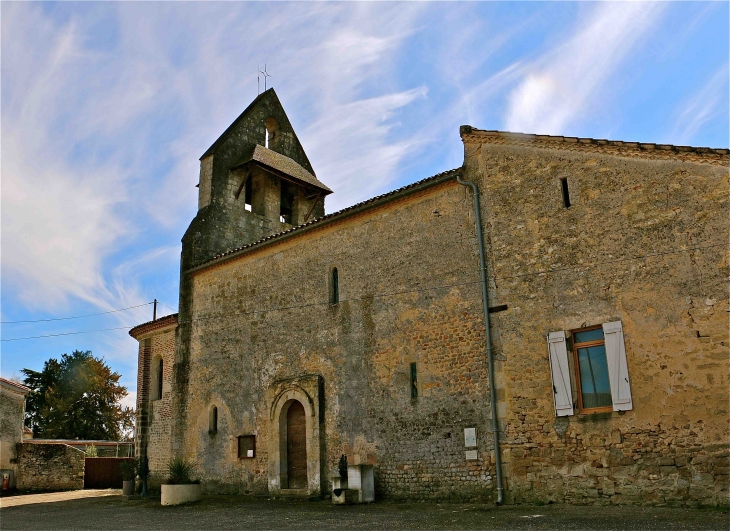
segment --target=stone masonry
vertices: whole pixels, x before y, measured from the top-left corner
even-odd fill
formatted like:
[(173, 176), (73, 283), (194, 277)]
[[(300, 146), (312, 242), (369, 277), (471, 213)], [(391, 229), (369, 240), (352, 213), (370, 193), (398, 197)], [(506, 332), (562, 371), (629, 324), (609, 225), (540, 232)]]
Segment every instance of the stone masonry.
[[(728, 497), (728, 273), (728, 151), (502, 133), (462, 127), (465, 165), (326, 216), (321, 199), (328, 189), (317, 180), (273, 91), (255, 101), (201, 159), (200, 211), (182, 241), (180, 314), (135, 327), (130, 333), (140, 341), (138, 443), (146, 447), (153, 470), (161, 473), (172, 455), (194, 460), (208, 492), (324, 494), (342, 453), (350, 464), (374, 464), (378, 498), (431, 500), (495, 500), (496, 470), (473, 192), (456, 181), (459, 177), (478, 184), (485, 239), (500, 440), (507, 502), (563, 502), (581, 504), (728, 505)], [(629, 371), (621, 388), (629, 391), (629, 404), (592, 411), (575, 402), (568, 413), (556, 412), (557, 389), (548, 351), (548, 334), (560, 333), (570, 347), (575, 330), (606, 325), (619, 326), (620, 356)], [(306, 420), (307, 488), (288, 490), (286, 412), (293, 400), (303, 403)], [(300, 207), (291, 211), (292, 225), (277, 220), (276, 200), (287, 201), (281, 183), (297, 187)], [(246, 174), (269, 187), (250, 212), (245, 207)], [(571, 356), (564, 376), (573, 398), (578, 397), (577, 368)], [(159, 358), (165, 367), (161, 400), (153, 394)], [(305, 221), (304, 201), (314, 201), (313, 218)], [(475, 446), (465, 444), (466, 428), (476, 429)], [(267, 130), (273, 153), (258, 145)], [(251, 454), (241, 455), (242, 440)]]
[[(166, 476), (171, 455), (170, 446), (172, 414), (171, 409), (171, 386), (174, 361), (176, 316), (167, 316), (136, 329), (137, 337), (140, 341), (137, 406), (137, 421), (138, 433), (135, 452), (138, 457), (147, 454), (151, 474), (150, 483), (157, 486)], [(162, 359), (163, 373), (161, 394), (157, 386), (158, 381), (157, 372)]]
[(18, 450), (18, 466), (17, 489), (25, 491), (39, 490), (44, 491), (69, 490), (84, 489), (85, 452), (64, 444), (41, 444), (21, 443)]
[[(510, 310), (494, 315), (499, 353), (500, 416), (505, 426), (504, 457), (508, 474), (508, 489), (515, 500), (567, 501), (573, 503), (728, 504), (728, 294), (728, 154), (616, 143), (580, 143), (562, 139), (502, 134), (467, 129), (463, 131), (467, 177), (479, 183), (489, 238), (494, 304), (507, 304)], [(614, 320), (623, 322), (634, 407), (633, 411), (554, 417), (545, 335), (553, 330), (567, 330)], [(560, 179), (567, 179), (573, 205), (564, 207)]]

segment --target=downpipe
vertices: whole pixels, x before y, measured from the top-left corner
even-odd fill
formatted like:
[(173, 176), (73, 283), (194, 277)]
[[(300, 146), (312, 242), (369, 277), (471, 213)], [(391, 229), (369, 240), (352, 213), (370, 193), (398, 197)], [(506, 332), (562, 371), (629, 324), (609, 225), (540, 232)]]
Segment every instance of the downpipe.
[(461, 175), (457, 175), (457, 182), (462, 185), (471, 187), (473, 194), (479, 252), (483, 306), (486, 331), (485, 337), (488, 363), (492, 424), (497, 482), (497, 505), (501, 505), (503, 501), (503, 486), (501, 456), (499, 440), (499, 428), (497, 414), (497, 397), (494, 378), (494, 364), (491, 343), (488, 292), (485, 255), (478, 188), (476, 184), (461, 179)]

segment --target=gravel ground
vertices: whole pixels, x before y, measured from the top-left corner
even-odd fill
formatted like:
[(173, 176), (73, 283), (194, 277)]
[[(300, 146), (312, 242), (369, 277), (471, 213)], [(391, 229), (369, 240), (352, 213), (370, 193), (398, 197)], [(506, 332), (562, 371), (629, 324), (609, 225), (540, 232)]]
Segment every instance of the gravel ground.
[(163, 508), (155, 498), (128, 500), (119, 495), (106, 496), (69, 499), (65, 501), (42, 501), (2, 508), (0, 512), (0, 527), (4, 530), (98, 530), (146, 530), (283, 529), (287, 530), (354, 529), (499, 529), (524, 530), (729, 530), (730, 526), (730, 513), (724, 510), (633, 507), (581, 507), (561, 505), (496, 507), (492, 505), (464, 504), (388, 503), (381, 502), (364, 506), (335, 506), (323, 501), (301, 501), (229, 496), (210, 496), (195, 504)]

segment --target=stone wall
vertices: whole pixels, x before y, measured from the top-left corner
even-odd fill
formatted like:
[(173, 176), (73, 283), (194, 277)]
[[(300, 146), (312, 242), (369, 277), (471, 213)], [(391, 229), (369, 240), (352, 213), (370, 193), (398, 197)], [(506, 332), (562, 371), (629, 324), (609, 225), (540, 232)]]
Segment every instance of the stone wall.
[[(507, 500), (592, 504), (723, 505), (728, 503), (728, 293), (728, 153), (719, 151), (482, 132), (466, 127), (464, 176), (480, 188), (488, 260), (490, 307), (507, 306), (491, 318)], [(152, 379), (149, 361), (162, 354), (170, 392), (157, 403), (141, 398), (149, 423), (147, 439), (152, 468), (159, 471), (173, 454), (196, 461), (207, 489), (218, 492), (261, 493), (278, 488), (281, 445), (270, 439), (280, 432), (277, 389), (306, 401), (310, 396), (296, 381), (322, 382), (308, 408), (308, 436), (317, 438), (323, 491), (342, 453), (350, 463), (375, 463), (378, 497), (414, 499), (495, 499), (495, 475), (484, 323), (472, 191), (455, 182), (456, 173), (285, 234), (194, 271), (190, 269), (234, 244), (246, 215), (214, 217), (212, 207), (225, 198), (222, 151), (213, 163), (211, 204), (200, 211), (183, 239), (179, 328), (143, 337), (140, 360), (146, 386)], [(616, 321), (621, 322), (633, 404), (631, 410), (556, 416), (546, 335)], [(238, 458), (237, 443), (241, 435), (256, 436), (255, 457)], [(476, 459), (467, 459), (463, 429), (476, 428)], [(339, 303), (330, 303), (333, 268), (339, 276)], [(411, 366), (416, 363), (417, 397), (412, 397)], [(569, 367), (570, 386), (577, 397), (575, 367)], [(210, 413), (217, 407), (217, 429), (211, 429)]]
[[(500, 361), (497, 370), (508, 494), (512, 500), (601, 504), (636, 503), (690, 505), (728, 503), (728, 228), (728, 156), (603, 145), (579, 145), (519, 135), (512, 136), (474, 132), (465, 135), (466, 176), (480, 185), (493, 275), (491, 305), (508, 304), (508, 310), (494, 315), (495, 347)], [(546, 334), (621, 320), (634, 405), (632, 411), (555, 417)], [(572, 206), (565, 208), (560, 179), (567, 179)]]
[[(468, 193), (452, 179), (445, 184), (292, 240), (193, 275), (191, 338), (186, 403), (184, 455), (199, 462), (207, 487), (238, 492), (267, 492), (268, 468), (267, 441), (271, 431), (266, 393), (277, 382), (307, 374), (319, 374), (324, 381), (322, 462), (324, 487), (341, 454), (348, 454), (350, 461), (376, 461), (378, 495), (396, 498), (488, 498), (493, 494), (493, 466), (489, 436), (489, 398), (474, 221)], [(236, 437), (249, 434), (257, 435), (257, 458), (237, 459)], [(478, 430), (478, 460), (466, 461), (463, 430), (472, 426)], [(335, 266), (339, 272), (340, 304), (329, 305), (330, 275)], [(410, 364), (417, 363), (418, 398), (411, 398)], [(210, 407), (218, 407), (218, 432), (208, 433)]]
[(48, 491), (69, 490), (82, 489), (84, 485), (84, 476), (85, 456), (84, 452), (63, 444), (45, 444), (23, 443), (18, 446), (18, 469), (16, 483), (18, 490), (31, 491), (35, 490)]
[[(141, 333), (137, 338), (140, 342), (138, 378), (136, 455), (142, 456), (146, 445), (149, 466), (151, 474), (150, 482), (157, 484), (166, 477), (171, 456), (172, 404), (173, 397), (171, 392), (174, 366), (175, 340), (175, 328), (177, 320), (166, 317), (160, 328), (154, 328), (154, 322), (146, 325), (153, 329)], [(163, 362), (162, 396), (157, 395), (157, 374), (160, 358)]]
[(24, 420), (25, 405), (25, 394), (18, 392), (14, 392), (3, 387), (0, 392), (0, 469), (16, 469), (16, 445), (22, 441)]

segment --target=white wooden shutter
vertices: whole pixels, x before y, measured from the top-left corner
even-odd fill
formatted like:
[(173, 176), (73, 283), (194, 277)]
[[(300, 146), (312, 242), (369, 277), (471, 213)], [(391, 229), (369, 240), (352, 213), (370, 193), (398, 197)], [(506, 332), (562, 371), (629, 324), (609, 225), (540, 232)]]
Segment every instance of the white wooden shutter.
[(613, 411), (624, 411), (633, 409), (627, 363), (622, 326), (621, 321), (603, 324), (607, 362), (613, 406)]
[(550, 332), (548, 335), (549, 357), (551, 370), (553, 389), (553, 393), (556, 416), (564, 416), (573, 415), (573, 404), (565, 334), (564, 331)]

